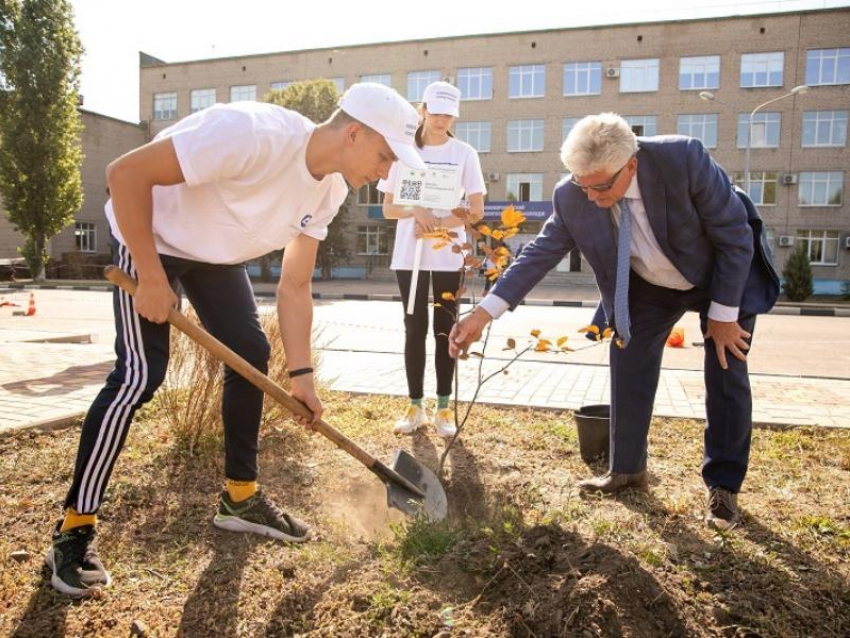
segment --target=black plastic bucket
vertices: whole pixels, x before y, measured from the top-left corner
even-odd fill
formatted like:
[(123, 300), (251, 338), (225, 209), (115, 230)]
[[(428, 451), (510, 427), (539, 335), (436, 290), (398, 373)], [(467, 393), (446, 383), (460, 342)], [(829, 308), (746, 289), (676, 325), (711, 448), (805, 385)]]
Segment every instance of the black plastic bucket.
[(574, 412), (574, 417), (577, 425), (580, 453), (582, 460), (588, 463), (608, 459), (610, 439), (609, 429), (610, 421), (610, 405), (587, 405)]

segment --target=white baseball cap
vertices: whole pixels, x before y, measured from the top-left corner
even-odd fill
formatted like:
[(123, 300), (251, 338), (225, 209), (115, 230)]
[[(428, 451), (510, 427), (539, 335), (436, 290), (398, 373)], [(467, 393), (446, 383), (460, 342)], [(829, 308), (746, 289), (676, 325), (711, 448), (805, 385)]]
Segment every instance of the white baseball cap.
[(444, 114), (459, 118), (459, 103), (461, 94), (459, 89), (448, 83), (443, 81), (439, 81), (431, 84), (426, 87), (423, 95), (423, 101), (428, 112), (432, 114)]
[(413, 106), (392, 89), (379, 83), (362, 82), (354, 84), (348, 89), (339, 101), (339, 107), (350, 116), (379, 133), (385, 140), (399, 160), (411, 168), (425, 170), (426, 166), (418, 153), (415, 146), (415, 133), (419, 123), (419, 117)]

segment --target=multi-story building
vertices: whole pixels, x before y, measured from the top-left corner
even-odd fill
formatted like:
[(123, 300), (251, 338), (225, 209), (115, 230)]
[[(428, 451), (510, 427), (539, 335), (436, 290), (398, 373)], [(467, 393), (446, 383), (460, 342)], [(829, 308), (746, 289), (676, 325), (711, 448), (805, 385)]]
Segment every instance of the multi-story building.
[[(217, 102), (262, 99), (268, 92), (298, 80), (328, 78), (341, 89), (363, 80), (385, 83), (417, 103), (427, 83), (444, 78), (458, 85), (464, 98), (455, 133), (479, 150), (488, 189), (487, 214), (494, 217), (508, 201), (523, 209), (529, 219), (513, 246), (529, 241), (551, 210), (551, 192), (564, 173), (558, 154), (563, 140), (579, 117), (609, 110), (624, 115), (640, 135), (679, 133), (699, 137), (732, 178), (743, 185), (748, 142), (750, 158), (750, 192), (765, 219), (777, 264), (781, 268), (794, 246), (802, 243), (808, 251), (820, 292), (840, 292), (841, 282), (850, 280), (850, 206), (847, 195), (850, 154), (846, 132), (850, 102), (850, 8), (790, 13), (619, 25), (444, 38), (167, 63), (142, 53), (140, 61), (140, 117), (151, 136), (192, 112)], [(361, 277), (386, 275), (395, 222), (382, 219), (379, 193), (370, 185), (358, 192), (358, 205), (348, 224), (352, 257), (347, 272)], [(586, 280), (591, 277), (578, 254), (569, 255), (553, 278)], [(749, 113), (767, 102), (753, 118), (751, 144), (748, 140)], [(809, 92), (789, 95), (793, 87), (810, 86)]]
[[(147, 127), (80, 109), (83, 127), (81, 138), (84, 157), (81, 169), (83, 196), (83, 203), (72, 224), (50, 240), (48, 250), (53, 264), (60, 263), (65, 255), (80, 253), (78, 262), (85, 261), (87, 257), (109, 254), (109, 226), (104, 214), (104, 205), (108, 199), (105, 169), (110, 161), (147, 141)], [(23, 237), (15, 231), (4, 214), (0, 204), (0, 260), (19, 258), (17, 248), (23, 245)], [(81, 272), (78, 266), (73, 276), (100, 277), (95, 268)], [(56, 273), (63, 275), (61, 268)]]

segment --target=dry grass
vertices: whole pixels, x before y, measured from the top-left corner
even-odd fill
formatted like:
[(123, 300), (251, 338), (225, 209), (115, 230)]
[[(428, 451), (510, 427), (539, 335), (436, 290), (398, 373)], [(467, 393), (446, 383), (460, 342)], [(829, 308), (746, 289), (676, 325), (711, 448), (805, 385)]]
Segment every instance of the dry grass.
[[(134, 619), (145, 622), (149, 636), (433, 636), (443, 631), (455, 636), (793, 636), (844, 637), (850, 633), (850, 432), (825, 430), (757, 431), (754, 436), (751, 469), (741, 501), (746, 513), (744, 528), (732, 534), (715, 534), (700, 523), (704, 494), (699, 473), (702, 423), (657, 419), (651, 434), (651, 491), (617, 498), (581, 497), (574, 484), (590, 471), (579, 459), (571, 417), (538, 410), (501, 410), (479, 407), (446, 466), (451, 518), (444, 525), (402, 520), (386, 512), (383, 487), (360, 465), (322, 440), (276, 420), (266, 428), (261, 450), (262, 482), (290, 511), (311, 521), (319, 538), (301, 547), (227, 534), (209, 524), (223, 475), (220, 448), (189, 456), (156, 410), (132, 429), (102, 510), (100, 550), (116, 581), (98, 598), (72, 603), (52, 591), (41, 570), (42, 556), (71, 472), (77, 431), (41, 435), (27, 434), (0, 440), (0, 508), (8, 518), (0, 542), (0, 634), (20, 637), (81, 636), (127, 636)], [(398, 443), (428, 463), (435, 464), (443, 445), (432, 432), (397, 440), (389, 431), (403, 400), (328, 394), (329, 420), (381, 458), (388, 459)], [(18, 549), (30, 553), (21, 563), (9, 558)]]
[[(190, 453), (216, 446), (221, 439), (222, 425), (220, 412), (224, 366), (205, 349), (176, 329), (171, 329), (169, 369), (165, 380), (157, 395), (157, 402), (146, 410), (158, 409), (157, 415), (166, 421), (178, 444), (184, 446)], [(287, 362), (281, 340), (277, 314), (261, 314), (261, 324), (271, 344), (271, 355), (268, 375), (288, 390)], [(272, 422), (285, 417), (284, 409), (268, 399), (263, 421)], [(197, 324), (199, 319), (192, 309), (185, 314)]]

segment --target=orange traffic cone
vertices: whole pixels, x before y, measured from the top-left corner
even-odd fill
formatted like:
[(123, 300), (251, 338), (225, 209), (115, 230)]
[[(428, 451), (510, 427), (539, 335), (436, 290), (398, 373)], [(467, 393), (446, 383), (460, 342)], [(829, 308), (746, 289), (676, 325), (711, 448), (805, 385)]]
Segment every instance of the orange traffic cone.
[(32, 316), (36, 314), (36, 310), (34, 297), (34, 293), (31, 293), (30, 295), (28, 308), (26, 312), (26, 316)]
[(675, 326), (671, 332), (666, 343), (667, 346), (673, 348), (684, 348), (685, 334), (684, 328), (680, 326)]

